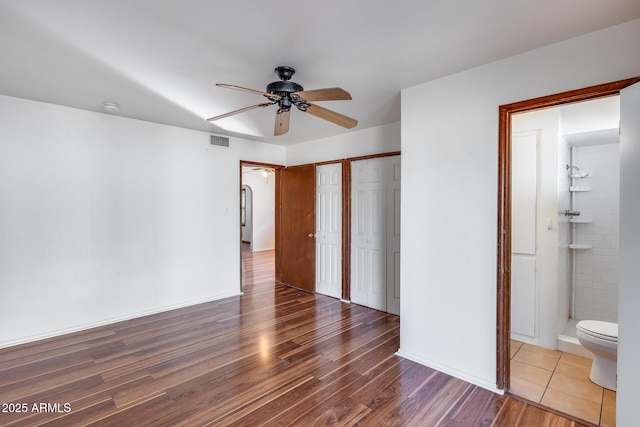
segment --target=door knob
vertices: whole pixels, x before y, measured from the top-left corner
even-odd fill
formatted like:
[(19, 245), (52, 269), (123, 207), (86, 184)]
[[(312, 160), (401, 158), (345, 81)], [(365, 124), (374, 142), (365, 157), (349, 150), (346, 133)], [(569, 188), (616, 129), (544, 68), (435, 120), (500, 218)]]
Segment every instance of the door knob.
[(313, 238), (316, 237), (316, 234), (312, 232), (311, 232), (307, 234), (307, 237)]

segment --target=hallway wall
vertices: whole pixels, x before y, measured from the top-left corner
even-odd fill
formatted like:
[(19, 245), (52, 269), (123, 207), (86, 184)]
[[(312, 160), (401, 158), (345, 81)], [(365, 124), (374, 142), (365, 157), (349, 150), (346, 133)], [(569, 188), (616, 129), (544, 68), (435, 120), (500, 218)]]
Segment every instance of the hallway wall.
[(318, 162), (338, 160), (348, 158), (382, 153), (400, 151), (400, 123), (392, 123), (387, 125), (352, 131), (336, 136), (288, 146), (286, 151), (287, 161), (287, 166), (299, 165)]
[[(252, 251), (258, 251), (274, 249), (275, 245), (275, 175), (271, 175), (267, 178), (263, 177), (258, 170), (250, 172), (243, 173), (242, 180), (244, 185), (248, 185), (252, 189), (253, 201), (252, 205), (253, 213), (252, 218), (253, 234)], [(252, 170), (252, 167), (247, 168)]]

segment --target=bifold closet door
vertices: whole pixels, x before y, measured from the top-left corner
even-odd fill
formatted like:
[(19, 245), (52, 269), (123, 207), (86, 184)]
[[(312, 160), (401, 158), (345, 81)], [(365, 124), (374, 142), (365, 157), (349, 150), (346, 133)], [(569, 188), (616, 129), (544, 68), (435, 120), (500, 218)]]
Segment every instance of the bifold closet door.
[(342, 163), (334, 163), (316, 166), (316, 292), (338, 298), (342, 298)]
[(351, 301), (372, 308), (399, 314), (400, 216), (400, 156), (391, 156), (355, 161), (351, 162), (351, 174), (352, 180), (351, 201)]
[(387, 312), (400, 315), (400, 254), (401, 234), (400, 230), (401, 218), (401, 166), (400, 155), (387, 158), (389, 177), (387, 180), (387, 206), (386, 210), (387, 214), (387, 280)]
[(386, 233), (386, 218), (384, 158), (375, 158), (352, 162), (352, 234), (351, 255), (352, 259), (351, 268), (351, 301), (375, 309), (386, 311), (386, 259), (385, 255)]

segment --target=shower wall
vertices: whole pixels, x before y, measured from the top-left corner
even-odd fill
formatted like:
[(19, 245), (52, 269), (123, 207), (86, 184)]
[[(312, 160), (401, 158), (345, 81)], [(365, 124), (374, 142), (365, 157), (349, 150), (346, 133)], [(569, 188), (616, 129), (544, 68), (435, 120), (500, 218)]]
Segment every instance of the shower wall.
[(562, 137), (558, 137), (558, 170), (557, 174), (558, 178), (558, 286), (557, 290), (558, 300), (557, 324), (556, 329), (558, 332), (563, 331), (568, 320), (571, 316), (572, 292), (572, 267), (571, 252), (568, 247), (571, 240), (571, 227), (568, 217), (564, 215), (564, 211), (571, 209), (571, 194), (569, 190), (571, 183), (566, 167), (567, 164), (571, 164), (571, 149), (568, 143)]
[(575, 301), (574, 316), (578, 320), (589, 319), (617, 322), (618, 301), (619, 239), (619, 228), (620, 158), (619, 143), (578, 147), (574, 148), (574, 164), (589, 172), (589, 177), (581, 179), (578, 185), (590, 186), (592, 191), (575, 193), (575, 208), (580, 211), (583, 218), (592, 218), (594, 222), (587, 224), (580, 224), (575, 227), (575, 242), (593, 245), (592, 249), (576, 251)]

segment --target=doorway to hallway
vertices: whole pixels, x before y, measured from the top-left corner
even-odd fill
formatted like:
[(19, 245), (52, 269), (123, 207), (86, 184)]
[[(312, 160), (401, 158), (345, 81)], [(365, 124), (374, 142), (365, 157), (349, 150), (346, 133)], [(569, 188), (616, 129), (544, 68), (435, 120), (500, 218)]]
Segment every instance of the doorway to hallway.
[[(240, 161), (240, 183), (238, 204), (240, 208), (239, 227), (240, 253), (241, 266), (240, 271), (240, 278), (241, 290), (246, 281), (244, 275), (248, 273), (244, 269), (243, 263), (247, 253), (255, 255), (264, 252), (272, 251), (273, 258), (270, 262), (274, 264), (269, 267), (274, 270), (276, 261), (275, 252), (276, 218), (276, 183), (279, 171), (282, 166), (271, 164), (247, 161)], [(269, 262), (267, 257), (262, 262)]]

